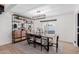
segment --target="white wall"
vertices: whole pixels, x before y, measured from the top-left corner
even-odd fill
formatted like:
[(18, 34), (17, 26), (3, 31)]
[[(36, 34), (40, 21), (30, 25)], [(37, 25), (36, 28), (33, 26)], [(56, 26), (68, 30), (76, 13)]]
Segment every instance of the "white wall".
[(2, 13), (4, 14), (0, 15), (0, 46), (3, 45), (7, 44), (12, 42), (12, 33), (11, 35), (12, 29), (12, 25), (11, 14), (9, 13)]
[[(69, 42), (73, 42), (75, 38), (75, 25), (74, 12), (71, 12), (67, 13), (61, 14), (57, 16), (54, 16), (53, 18), (53, 16), (46, 19), (41, 19), (44, 20), (56, 19), (58, 20), (50, 23), (54, 23), (55, 24), (57, 29), (59, 33), (60, 40), (66, 41)], [(35, 27), (37, 27), (41, 26), (39, 21), (42, 21), (40, 20), (36, 20), (35, 23)], [(36, 26), (36, 24), (37, 24), (37, 25)]]

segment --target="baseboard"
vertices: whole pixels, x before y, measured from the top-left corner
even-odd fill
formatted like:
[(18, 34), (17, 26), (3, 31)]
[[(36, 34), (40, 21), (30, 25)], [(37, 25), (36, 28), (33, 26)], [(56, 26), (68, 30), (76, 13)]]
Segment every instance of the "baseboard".
[(5, 45), (13, 43), (11, 42), (5, 42), (7, 43), (0, 44), (0, 46), (4, 46)]
[(73, 42), (63, 41), (64, 40), (59, 40), (59, 42), (70, 43), (68, 44), (73, 44)]

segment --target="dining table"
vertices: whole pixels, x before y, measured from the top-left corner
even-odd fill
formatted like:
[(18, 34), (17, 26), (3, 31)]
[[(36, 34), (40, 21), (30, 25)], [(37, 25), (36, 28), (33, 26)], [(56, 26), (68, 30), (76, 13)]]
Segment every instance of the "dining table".
[[(51, 38), (53, 40), (55, 36), (55, 34), (54, 35), (51, 35), (51, 34), (35, 34), (35, 33), (26, 33), (27, 38), (29, 37), (29, 38), (32, 37), (33, 38), (33, 44), (35, 49), (36, 48), (36, 44), (39, 44), (41, 46), (41, 51), (42, 51), (42, 47), (44, 46), (46, 50), (49, 51), (49, 46), (51, 45), (49, 44), (50, 42), (49, 42)], [(44, 37), (46, 41), (48, 43), (45, 45), (42, 44), (43, 43)], [(56, 52), (58, 50), (58, 40), (56, 40), (57, 41), (57, 43), (56, 43), (57, 47), (56, 47)], [(36, 38), (39, 38), (40, 39), (40, 43), (39, 42), (38, 43)], [(28, 40), (28, 39), (27, 40)]]

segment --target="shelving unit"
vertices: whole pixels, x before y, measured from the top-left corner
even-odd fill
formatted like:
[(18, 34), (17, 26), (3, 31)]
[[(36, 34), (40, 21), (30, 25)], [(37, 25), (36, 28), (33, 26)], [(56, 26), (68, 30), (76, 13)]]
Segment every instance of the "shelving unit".
[(33, 24), (33, 21), (28, 17), (20, 16), (22, 15), (13, 14), (12, 17), (12, 42), (14, 43), (26, 40), (26, 36), (27, 38), (26, 34), (27, 32), (31, 32), (33, 27), (32, 28)]
[(26, 26), (23, 25), (27, 24), (26, 20), (28, 19), (24, 17), (19, 15), (13, 14), (12, 17), (12, 42), (14, 43), (26, 40), (26, 33), (27, 31)]

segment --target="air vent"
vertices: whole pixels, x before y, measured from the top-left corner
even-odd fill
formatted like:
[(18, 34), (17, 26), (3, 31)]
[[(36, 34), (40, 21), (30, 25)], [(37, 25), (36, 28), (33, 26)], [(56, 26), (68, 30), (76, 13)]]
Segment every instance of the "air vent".
[(3, 11), (4, 13), (4, 5), (0, 5), (0, 13), (1, 15)]

